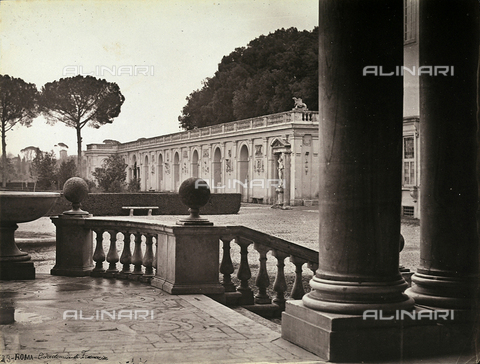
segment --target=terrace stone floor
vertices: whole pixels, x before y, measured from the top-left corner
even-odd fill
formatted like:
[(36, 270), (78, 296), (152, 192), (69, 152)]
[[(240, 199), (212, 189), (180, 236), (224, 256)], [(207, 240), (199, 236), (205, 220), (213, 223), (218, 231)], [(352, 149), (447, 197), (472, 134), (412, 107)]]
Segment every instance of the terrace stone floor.
[(9, 303), (15, 308), (15, 323), (0, 326), (0, 357), (13, 359), (32, 358), (33, 362), (48, 363), (95, 363), (99, 362), (118, 363), (235, 363), (262, 362), (283, 363), (320, 362), (317, 357), (282, 339), (279, 333), (202, 295), (190, 295), (180, 296), (170, 295), (143, 283), (91, 277), (79, 278), (57, 277), (39, 273), (34, 281), (5, 281), (1, 283), (2, 307)]
[[(3, 307), (10, 306), (15, 308), (15, 323), (0, 325), (0, 362), (67, 363), (113, 363), (118, 364), (169, 363), (326, 363), (314, 355), (282, 339), (279, 329), (273, 329), (261, 318), (252, 314), (248, 317), (222, 305), (203, 295), (169, 295), (156, 288), (138, 282), (89, 277), (77, 278), (58, 277), (45, 274), (38, 274), (34, 281), (3, 281), (0, 286), (0, 296)], [(473, 364), (477, 362), (473, 356), (453, 356), (416, 360), (401, 360), (396, 363), (444, 363)]]
[[(31, 252), (37, 267), (37, 278), (32, 281), (0, 281), (0, 306), (15, 308), (15, 323), (0, 325), (0, 362), (65, 363), (113, 363), (117, 364), (170, 363), (325, 363), (320, 358), (282, 339), (280, 326), (242, 309), (232, 310), (202, 295), (170, 295), (143, 283), (112, 279), (87, 277), (73, 278), (52, 276), (48, 274), (52, 261), (52, 250), (47, 240), (46, 244), (18, 244)], [(239, 215), (210, 217), (217, 224), (234, 222), (305, 244), (318, 239), (316, 215), (312, 208), (278, 213), (263, 206), (243, 206)], [(479, 361), (473, 357), (453, 355), (435, 358), (394, 361), (390, 363), (421, 363), (425, 364), (442, 363), (473, 364)], [(418, 223), (411, 226), (402, 224), (402, 232), (415, 255), (418, 251), (417, 238)], [(34, 230), (48, 236), (51, 228), (48, 217), (33, 225), (21, 224), (19, 231)], [(268, 222), (258, 222), (261, 214)], [(406, 239), (411, 229), (413, 239)], [(175, 217), (166, 217), (169, 222), (175, 221)], [(158, 216), (151, 219), (165, 220)], [(281, 231), (274, 225), (281, 226)], [(277, 217), (271, 220), (270, 215)]]

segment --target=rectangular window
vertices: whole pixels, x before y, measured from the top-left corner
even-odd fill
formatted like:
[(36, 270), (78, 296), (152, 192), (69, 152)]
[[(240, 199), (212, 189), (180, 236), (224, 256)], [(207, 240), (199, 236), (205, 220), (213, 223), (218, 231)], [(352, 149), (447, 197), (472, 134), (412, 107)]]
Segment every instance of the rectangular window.
[(403, 206), (403, 216), (407, 216), (412, 217), (414, 216), (414, 207), (412, 206)]
[(415, 185), (415, 149), (414, 142), (415, 140), (413, 136), (407, 136), (409, 137), (404, 137), (403, 142), (403, 186), (411, 186)]
[(416, 5), (415, 0), (404, 0), (404, 44), (415, 42), (416, 38), (416, 13), (415, 15)]

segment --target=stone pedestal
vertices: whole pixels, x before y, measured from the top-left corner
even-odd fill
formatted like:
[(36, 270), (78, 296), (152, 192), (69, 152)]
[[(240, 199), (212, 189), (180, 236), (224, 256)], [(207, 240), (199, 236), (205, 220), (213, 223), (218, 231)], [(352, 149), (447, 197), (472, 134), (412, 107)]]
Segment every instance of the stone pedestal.
[(35, 269), (33, 261), (25, 261), (13, 262), (7, 261), (9, 262), (0, 262), (0, 280), (31, 280), (35, 279)]
[(474, 357), (473, 333), (471, 325), (471, 316), (466, 311), (452, 310), (440, 311), (425, 307), (417, 307), (412, 311), (397, 311), (392, 313), (380, 312), (368, 312), (371, 316), (337, 314), (311, 310), (300, 301), (287, 301), (285, 310), (282, 317), (282, 337), (312, 352), (325, 360), (336, 362), (350, 362), (359, 363), (365, 361), (379, 361), (395, 359), (445, 355), (451, 353), (453, 348), (469, 359)]
[(12, 304), (12, 306), (8, 307), (0, 306), (0, 325), (8, 325), (14, 323), (14, 319), (15, 309)]
[(219, 282), (219, 236), (215, 231), (215, 227), (201, 226), (180, 226), (165, 229), (165, 234), (157, 235), (157, 267), (156, 274), (150, 284), (170, 294), (205, 294), (221, 302), (225, 299), (225, 289)]
[(88, 276), (94, 268), (93, 261), (93, 232), (89, 229), (85, 229), (85, 219), (92, 216), (87, 212), (80, 209), (81, 203), (88, 195), (88, 186), (82, 178), (77, 177), (73, 177), (65, 182), (63, 192), (66, 199), (72, 203), (72, 209), (64, 212), (61, 216), (50, 218), (56, 227), (56, 264), (51, 270), (51, 275), (68, 276), (76, 277), (81, 276)]
[(85, 218), (93, 215), (60, 215), (62, 216), (50, 218), (56, 227), (56, 264), (51, 270), (52, 275), (77, 277), (82, 276), (88, 276), (94, 267), (93, 262), (93, 234), (91, 230), (85, 228)]
[(26, 280), (35, 279), (35, 269), (34, 264), (31, 260), (30, 254), (20, 251), (15, 242), (14, 237), (15, 231), (18, 227), (18, 225), (14, 223), (6, 224), (0, 227), (0, 241), (2, 242), (0, 248), (0, 280)]

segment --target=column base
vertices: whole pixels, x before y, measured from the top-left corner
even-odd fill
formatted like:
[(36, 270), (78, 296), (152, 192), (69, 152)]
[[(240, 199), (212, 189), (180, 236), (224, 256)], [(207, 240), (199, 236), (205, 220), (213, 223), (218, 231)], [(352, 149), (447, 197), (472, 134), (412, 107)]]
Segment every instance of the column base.
[(35, 270), (34, 263), (30, 261), (11, 261), (7, 262), (3, 261), (5, 262), (0, 262), (0, 280), (31, 280), (35, 279)]
[[(421, 357), (460, 353), (469, 357), (474, 355), (474, 325), (471, 317), (471, 311), (434, 310), (430, 308), (415, 306), (414, 311), (407, 311), (399, 310), (393, 314), (393, 320), (390, 315), (379, 313), (376, 318), (359, 315), (349, 315), (329, 313), (311, 310), (304, 305), (301, 300), (287, 301), (286, 309), (282, 317), (282, 338), (287, 340), (315, 354), (324, 360), (336, 362), (357, 362)], [(413, 314), (415, 319), (411, 318)]]
[(151, 285), (155, 287), (159, 288), (166, 292), (170, 294), (176, 295), (191, 294), (224, 294), (226, 289), (220, 284), (211, 283), (187, 284), (176, 284), (168, 281), (159, 277), (155, 276), (151, 281)]
[(416, 272), (411, 279), (411, 287), (405, 293), (414, 299), (417, 304), (448, 309), (469, 309), (474, 305), (475, 290), (476, 286), (474, 277), (467, 278), (463, 277), (461, 278), (427, 274)]
[(409, 286), (402, 277), (397, 280), (382, 282), (365, 282), (361, 283), (355, 282), (327, 280), (314, 276), (310, 282), (312, 288), (311, 292), (303, 296), (302, 300), (306, 307), (314, 310), (327, 312), (356, 315), (362, 314), (365, 310), (374, 309), (386, 311), (386, 312), (398, 310), (408, 310), (413, 308), (414, 303), (413, 299), (402, 293)]

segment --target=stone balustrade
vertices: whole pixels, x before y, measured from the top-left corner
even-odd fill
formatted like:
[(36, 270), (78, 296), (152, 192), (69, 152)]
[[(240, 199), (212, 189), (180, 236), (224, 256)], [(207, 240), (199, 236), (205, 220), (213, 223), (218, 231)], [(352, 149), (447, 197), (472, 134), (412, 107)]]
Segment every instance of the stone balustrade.
[[(65, 182), (64, 195), (72, 204), (73, 209), (51, 218), (56, 227), (56, 263), (50, 274), (65, 276), (90, 276), (134, 280), (148, 283), (171, 294), (204, 294), (222, 303), (243, 306), (262, 315), (278, 315), (284, 310), (288, 287), (285, 275), (285, 261), (288, 257), (295, 268), (295, 276), (290, 295), (294, 299), (301, 299), (305, 293), (303, 289), (303, 266), (306, 262), (314, 274), (319, 260), (318, 252), (261, 232), (241, 226), (216, 226), (199, 215), (199, 209), (207, 204), (211, 194), (207, 184), (201, 178), (189, 178), (182, 183), (179, 190), (180, 200), (188, 209), (190, 216), (179, 220), (175, 225), (166, 225), (148, 221), (110, 217), (94, 217), (79, 207), (88, 194), (88, 185), (80, 178), (74, 177)], [(256, 255), (259, 262), (255, 281), (256, 295), (249, 284), (252, 274), (249, 258)], [(276, 273), (273, 285), (274, 299), (269, 296), (270, 274), (273, 269)], [(269, 267), (267, 252), (275, 258), (276, 268)], [(236, 287), (232, 275), (238, 265), (236, 279), (240, 283)], [(232, 254), (232, 241), (237, 249), (237, 254)], [(220, 283), (220, 274), (224, 279)]]
[(156, 268), (155, 253), (157, 246), (157, 238), (162, 229), (151, 224), (134, 223), (126, 221), (116, 221), (94, 218), (90, 219), (86, 219), (86, 228), (90, 228), (95, 234), (95, 249), (93, 255), (93, 260), (95, 263), (95, 268), (90, 272), (90, 276), (138, 280), (149, 283), (154, 275), (154, 268)]
[[(228, 234), (222, 234), (220, 239), (223, 251), (220, 268), (220, 272), (223, 276), (222, 284), (225, 288), (227, 303), (233, 305), (238, 304), (262, 315), (278, 315), (285, 309), (286, 295), (288, 291), (287, 282), (285, 274), (285, 262), (287, 257), (294, 268), (294, 281), (289, 292), (289, 298), (296, 299), (301, 299), (305, 293), (303, 286), (303, 276), (309, 273), (302, 268), (306, 263), (314, 275), (317, 268), (318, 252), (312, 250), (273, 236), (242, 226), (230, 227)], [(254, 295), (249, 283), (252, 276), (249, 259), (253, 254), (258, 258), (258, 271), (254, 282), (258, 292)], [(238, 246), (240, 256), (236, 277), (240, 284), (236, 288), (232, 281), (232, 275), (235, 271), (232, 259), (232, 243)], [(276, 264), (275, 275), (272, 288), (275, 297), (273, 298), (266, 292), (271, 282), (269, 272), (273, 269), (267, 269), (268, 258), (268, 251), (274, 259), (272, 264)], [(249, 250), (249, 246), (253, 246), (253, 250)]]
[(106, 145), (96, 144), (87, 145), (87, 150), (96, 149), (109, 149), (121, 151), (126, 151), (143, 146), (152, 145), (158, 143), (164, 143), (173, 142), (181, 140), (189, 140), (193, 141), (204, 136), (211, 135), (220, 135), (241, 130), (262, 128), (271, 125), (289, 123), (314, 123), (318, 122), (318, 111), (314, 111), (298, 109), (289, 111), (230, 122), (212, 126), (160, 136), (149, 138), (142, 138), (136, 141), (119, 144), (110, 144)]
[[(178, 226), (106, 217), (86, 217), (82, 218), (83, 237), (93, 232), (92, 246), (87, 249), (94, 254), (88, 259), (93, 260), (94, 266), (89, 272), (90, 276), (110, 278), (135, 280), (159, 286), (173, 294), (192, 293), (198, 288), (198, 293), (204, 293), (221, 302), (230, 305), (240, 305), (265, 316), (279, 315), (284, 309), (286, 298), (299, 299), (305, 294), (302, 283), (302, 277), (316, 271), (318, 259), (318, 252), (270, 235), (242, 226)], [(184, 242), (179, 241), (185, 237), (198, 247), (200, 252), (206, 251), (206, 256), (199, 254), (174, 263), (167, 253), (167, 242), (177, 239), (179, 245), (185, 246)], [(203, 270), (217, 267), (213, 274), (217, 282), (207, 279), (197, 281)], [(212, 256), (205, 247), (205, 241), (199, 241), (204, 237), (214, 245), (212, 251), (216, 252), (217, 262), (207, 261)], [(288, 288), (285, 272), (285, 264), (291, 265), (289, 271), (295, 275), (288, 280), (294, 282)], [(63, 275), (70, 275), (64, 265), (62, 271), (52, 270), (52, 274)], [(172, 277), (165, 271), (182, 270)], [(252, 270), (258, 265), (255, 276), (252, 280)], [(57, 263), (66, 259), (59, 256), (57, 251)], [(215, 286), (213, 293), (207, 291)], [(271, 298), (268, 292), (269, 288), (273, 294)], [(273, 259), (269, 259), (268, 251)], [(57, 229), (60, 222), (56, 221)], [(238, 286), (233, 282), (238, 280)], [(307, 266), (312, 272), (308, 273)]]

